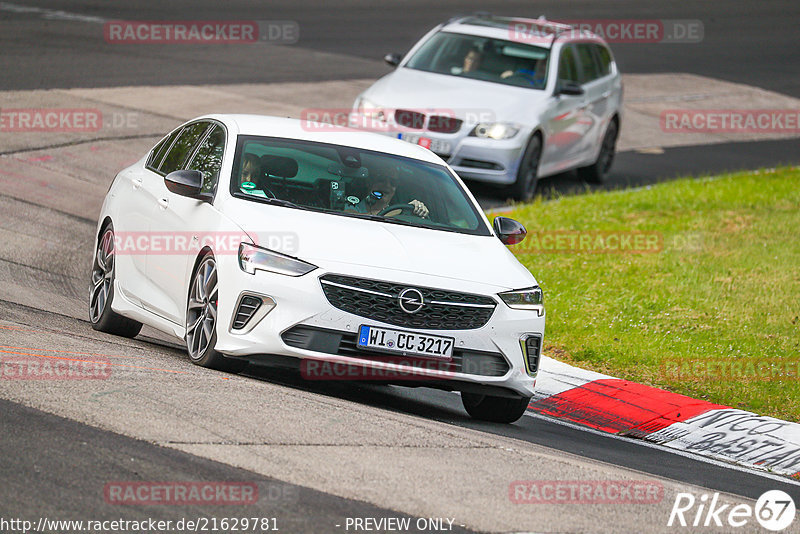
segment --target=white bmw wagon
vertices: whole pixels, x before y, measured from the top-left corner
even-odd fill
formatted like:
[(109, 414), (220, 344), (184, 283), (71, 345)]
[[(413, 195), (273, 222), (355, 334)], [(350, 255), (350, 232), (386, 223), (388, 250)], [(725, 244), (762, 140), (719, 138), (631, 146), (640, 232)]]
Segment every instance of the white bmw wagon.
[(463, 178), (502, 185), (517, 199), (527, 200), (534, 194), (538, 178), (576, 169), (586, 181), (603, 182), (612, 166), (621, 119), (622, 86), (620, 74), (609, 46), (596, 34), (546, 20), (482, 16), (470, 16), (453, 19), (432, 29), (406, 55), (388, 54), (384, 59), (396, 69), (375, 83), (355, 99), (349, 121), (352, 127), (378, 131), (426, 147), (444, 159)]
[(237, 373), (249, 364), (298, 365), (304, 378), (357, 380), (459, 391), (468, 414), (481, 420), (515, 422), (526, 410), (537, 375), (545, 321), (542, 292), (533, 276), (506, 247), (525, 238), (525, 227), (509, 218), (497, 217), (491, 225), (455, 172), (429, 150), (385, 136), (289, 119), (247, 115), (213, 115), (192, 120), (166, 135), (139, 161), (118, 173), (109, 188), (98, 223), (88, 308), (94, 329), (133, 338), (144, 323), (183, 340), (193, 364)]

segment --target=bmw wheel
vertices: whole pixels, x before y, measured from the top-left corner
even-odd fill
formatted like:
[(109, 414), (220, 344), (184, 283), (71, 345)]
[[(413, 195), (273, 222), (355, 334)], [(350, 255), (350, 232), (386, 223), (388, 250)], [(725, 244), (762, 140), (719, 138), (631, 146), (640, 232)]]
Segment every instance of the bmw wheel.
[(189, 289), (186, 317), (186, 344), (191, 361), (197, 365), (222, 371), (239, 372), (247, 366), (247, 361), (227, 358), (215, 350), (216, 340), (218, 292), (218, 273), (215, 259), (213, 255), (208, 253), (201, 260), (193, 276)]
[(514, 199), (522, 201), (528, 201), (532, 199), (535, 191), (538, 180), (538, 171), (542, 147), (542, 143), (540, 135), (536, 134), (531, 139), (522, 157), (518, 171), (516, 181), (511, 188)]
[(113, 311), (111, 305), (114, 295), (115, 263), (114, 238), (114, 231), (112, 225), (108, 224), (104, 228), (98, 241), (93, 261), (91, 276), (89, 307), (90, 319), (93, 329), (107, 333), (131, 338), (135, 337), (140, 331), (143, 325), (138, 322), (120, 315)]
[(598, 157), (594, 164), (577, 169), (579, 177), (593, 183), (603, 183), (607, 177), (614, 160), (618, 130), (616, 121), (612, 120), (609, 125), (603, 140)]

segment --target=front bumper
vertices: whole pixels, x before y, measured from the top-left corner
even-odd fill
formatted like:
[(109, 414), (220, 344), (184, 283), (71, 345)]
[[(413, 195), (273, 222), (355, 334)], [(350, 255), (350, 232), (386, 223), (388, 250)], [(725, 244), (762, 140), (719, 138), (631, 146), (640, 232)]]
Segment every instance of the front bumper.
[(354, 127), (365, 124), (377, 124), (370, 131), (410, 141), (419, 144), (418, 139), (422, 137), (431, 141), (431, 150), (449, 164), (462, 178), (491, 183), (507, 185), (515, 182), (520, 161), (527, 144), (527, 136), (525, 131), (520, 131), (513, 138), (501, 140), (474, 137), (469, 135), (475, 125), (465, 125), (456, 133), (448, 134), (405, 128), (402, 133), (390, 130), (397, 126), (386, 122), (384, 127), (374, 119), (365, 116), (354, 110), (350, 116), (350, 124)]
[[(532, 396), (537, 370), (528, 371), (521, 340), (530, 335), (543, 337), (545, 318), (535, 312), (511, 309), (496, 297), (493, 290), (470, 283), (468, 287), (457, 287), (452, 280), (411, 273), (401, 273), (349, 265), (329, 266), (300, 277), (291, 277), (260, 271), (253, 275), (241, 272), (234, 257), (220, 258), (220, 298), (218, 304), (217, 350), (230, 357), (239, 357), (257, 361), (269, 361), (270, 357), (279, 356), (378, 370), (384, 373), (359, 373), (355, 379), (373, 379), (409, 385), (427, 385), (446, 389), (469, 390), (471, 385), (487, 386), (522, 396)], [(351, 276), (402, 282), (410, 286), (437, 287), (453, 291), (464, 291), (492, 296), (498, 301), (494, 312), (484, 327), (467, 330), (413, 329), (414, 332), (455, 338), (455, 348), (467, 363), (458, 368), (442, 366), (438, 363), (418, 364), (422, 359), (418, 357), (403, 358), (395, 356), (385, 359), (355, 350), (320, 349), (321, 345), (305, 345), (318, 350), (311, 350), (296, 342), (287, 343), (287, 336), (299, 328), (318, 330), (349, 338), (354, 335), (362, 324), (399, 330), (413, 330), (348, 313), (332, 306), (325, 296), (319, 278), (329, 272), (346, 272)], [(254, 324), (238, 331), (232, 328), (237, 307), (243, 294), (252, 294), (271, 298), (275, 305)], [(494, 355), (492, 369), (496, 369), (498, 355), (508, 364), (498, 376), (488, 376), (486, 369), (473, 364), (483, 361), (484, 355)]]

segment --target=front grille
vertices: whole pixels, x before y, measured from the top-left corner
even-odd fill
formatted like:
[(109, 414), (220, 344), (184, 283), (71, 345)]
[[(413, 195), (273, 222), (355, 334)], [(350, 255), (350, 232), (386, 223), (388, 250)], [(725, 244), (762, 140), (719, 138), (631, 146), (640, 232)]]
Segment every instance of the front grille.
[(409, 110), (397, 109), (395, 112), (395, 120), (399, 125), (415, 129), (422, 129), (424, 126), (425, 118), (425, 114), (415, 111)]
[(241, 298), (239, 305), (236, 311), (232, 325), (232, 329), (237, 330), (244, 328), (262, 304), (262, 300), (260, 298), (253, 296), (247, 295)]
[[(331, 274), (327, 274), (320, 278), (325, 296), (334, 307), (358, 316), (393, 325), (411, 328), (439, 330), (459, 330), (480, 328), (488, 322), (497, 304), (492, 298), (485, 296), (424, 287), (411, 286), (403, 284)], [(410, 287), (419, 291), (423, 299), (423, 304), (420, 310), (415, 313), (408, 313), (400, 307), (399, 294)]]
[(423, 357), (395, 355), (357, 348), (357, 334), (353, 332), (342, 332), (314, 327), (298, 325), (284, 332), (281, 339), (288, 345), (296, 348), (368, 360), (399, 364), (424, 369), (434, 369), (439, 371), (496, 377), (505, 375), (510, 367), (503, 354), (454, 348), (451, 361), (434, 361)]
[(436, 115), (433, 115), (429, 117), (428, 130), (432, 132), (445, 133), (449, 134), (457, 132), (461, 127), (463, 121), (459, 119), (452, 117)]

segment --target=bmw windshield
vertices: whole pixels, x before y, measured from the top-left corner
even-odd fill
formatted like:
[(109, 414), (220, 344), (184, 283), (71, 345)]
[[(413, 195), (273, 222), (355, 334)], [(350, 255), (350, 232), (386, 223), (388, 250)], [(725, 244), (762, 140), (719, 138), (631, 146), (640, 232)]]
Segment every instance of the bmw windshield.
[(491, 235), (483, 219), (456, 179), (445, 166), (368, 150), (321, 143), (256, 136), (239, 136), (230, 191), (236, 197), (262, 203), (406, 225), (478, 235)]
[(547, 80), (547, 68), (550, 51), (546, 48), (479, 36), (444, 32), (439, 32), (434, 35), (419, 48), (405, 65), (405, 67), (418, 70), (487, 81), (509, 85), (544, 90)]

